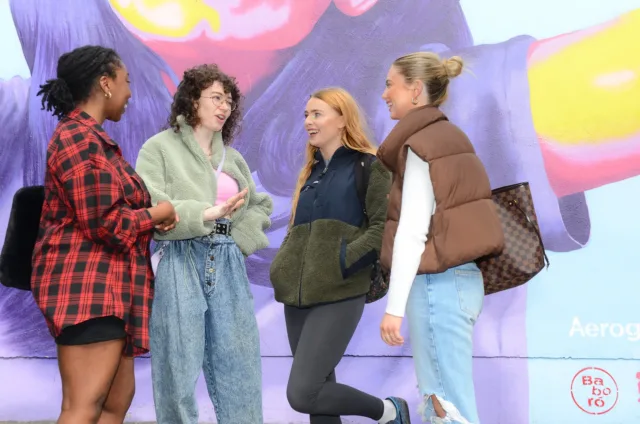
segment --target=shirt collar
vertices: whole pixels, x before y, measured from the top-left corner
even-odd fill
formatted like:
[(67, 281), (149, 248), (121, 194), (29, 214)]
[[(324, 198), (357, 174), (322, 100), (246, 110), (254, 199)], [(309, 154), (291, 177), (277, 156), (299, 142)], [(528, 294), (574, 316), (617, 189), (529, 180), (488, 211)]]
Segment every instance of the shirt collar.
[(100, 124), (91, 116), (87, 113), (77, 108), (70, 112), (66, 117), (88, 127), (93, 131), (106, 143), (117, 147), (117, 143), (113, 141)]
[(317, 162), (323, 164), (327, 165), (332, 162), (339, 162), (352, 156), (353, 155), (359, 153), (355, 150), (351, 150), (345, 146), (341, 146), (335, 151), (333, 155), (329, 160), (325, 162), (319, 149), (315, 152), (314, 157)]

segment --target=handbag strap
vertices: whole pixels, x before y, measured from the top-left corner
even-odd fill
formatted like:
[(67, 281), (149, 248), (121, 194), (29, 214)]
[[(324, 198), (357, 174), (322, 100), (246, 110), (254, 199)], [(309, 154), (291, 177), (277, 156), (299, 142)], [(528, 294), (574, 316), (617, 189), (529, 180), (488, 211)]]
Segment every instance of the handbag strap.
[(219, 178), (222, 171), (223, 165), (225, 161), (226, 155), (226, 147), (223, 147), (222, 157), (220, 162), (216, 171), (216, 179), (218, 179)]
[(513, 205), (522, 213), (534, 230), (536, 234), (539, 239), (543, 252), (544, 257), (546, 264), (546, 268), (548, 269), (550, 263), (546, 254), (546, 250), (540, 233), (538, 228), (532, 221), (528, 215), (519, 205), (517, 200), (510, 200), (508, 205)]

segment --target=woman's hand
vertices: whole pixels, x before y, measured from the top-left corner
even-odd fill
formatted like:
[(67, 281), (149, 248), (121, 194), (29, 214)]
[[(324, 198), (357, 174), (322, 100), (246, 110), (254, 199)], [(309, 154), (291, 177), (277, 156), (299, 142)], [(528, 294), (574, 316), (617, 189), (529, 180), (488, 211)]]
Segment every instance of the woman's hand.
[(148, 209), (154, 222), (156, 231), (166, 232), (173, 229), (179, 221), (179, 217), (171, 202), (167, 201), (160, 201), (156, 206)]
[(162, 223), (155, 226), (155, 228), (158, 232), (165, 233), (174, 229), (179, 221), (179, 216), (176, 212), (175, 216), (175, 220), (171, 223), (168, 223), (171, 221), (166, 221)]
[(381, 323), (380, 328), (381, 337), (384, 342), (390, 346), (399, 346), (403, 344), (404, 340), (400, 333), (400, 330), (403, 318), (388, 314), (385, 314)]
[(245, 189), (228, 199), (225, 203), (205, 209), (203, 217), (204, 221), (215, 221), (215, 220), (223, 217), (227, 218), (244, 204), (245, 200), (244, 198), (248, 192), (248, 188)]

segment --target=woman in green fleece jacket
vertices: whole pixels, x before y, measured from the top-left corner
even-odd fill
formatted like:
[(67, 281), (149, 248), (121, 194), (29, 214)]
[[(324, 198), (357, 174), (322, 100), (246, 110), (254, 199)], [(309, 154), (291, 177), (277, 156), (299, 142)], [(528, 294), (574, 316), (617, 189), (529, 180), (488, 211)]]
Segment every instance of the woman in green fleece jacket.
[(136, 169), (146, 184), (153, 201), (170, 200), (181, 218), (174, 230), (156, 236), (155, 294), (150, 325), (153, 388), (157, 421), (161, 424), (196, 424), (199, 419), (194, 387), (202, 369), (219, 424), (262, 424), (261, 365), (258, 330), (244, 258), (269, 244), (265, 232), (269, 226), (273, 203), (268, 195), (257, 192), (249, 167), (238, 151), (229, 146), (241, 115), (237, 105), (241, 95), (234, 78), (228, 76), (213, 65), (201, 65), (186, 71), (174, 97), (169, 123), (171, 128), (150, 138), (140, 150)]
[[(363, 313), (366, 297), (371, 287), (371, 272), (381, 249), (390, 185), (390, 175), (375, 159), (376, 150), (367, 137), (361, 112), (353, 97), (342, 88), (327, 88), (314, 93), (306, 105), (304, 126), (309, 135), (306, 162), (300, 174), (294, 194), (290, 229), (271, 265), (271, 281), (274, 287), (276, 300), (283, 303), (289, 343), (294, 357), (287, 389), (288, 400), (294, 410), (310, 415), (310, 424), (340, 424), (342, 415), (365, 416), (384, 424), (409, 424), (408, 405), (403, 399), (392, 397), (383, 400), (337, 382), (334, 370), (343, 356)], [(356, 169), (371, 162), (370, 175), (365, 198), (362, 203), (358, 195)]]

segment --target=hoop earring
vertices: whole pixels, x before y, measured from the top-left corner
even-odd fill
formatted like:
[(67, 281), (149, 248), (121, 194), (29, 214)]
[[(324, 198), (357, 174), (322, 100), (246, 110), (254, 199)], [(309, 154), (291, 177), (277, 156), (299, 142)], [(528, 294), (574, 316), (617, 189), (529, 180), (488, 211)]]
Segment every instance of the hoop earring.
[(411, 101), (413, 105), (417, 105), (418, 101), (417, 98), (412, 98), (412, 101)]
[(112, 93), (110, 92), (106, 93), (105, 92), (105, 96), (107, 99), (111, 99), (112, 95)]

